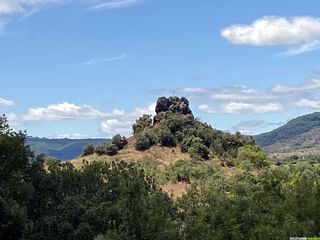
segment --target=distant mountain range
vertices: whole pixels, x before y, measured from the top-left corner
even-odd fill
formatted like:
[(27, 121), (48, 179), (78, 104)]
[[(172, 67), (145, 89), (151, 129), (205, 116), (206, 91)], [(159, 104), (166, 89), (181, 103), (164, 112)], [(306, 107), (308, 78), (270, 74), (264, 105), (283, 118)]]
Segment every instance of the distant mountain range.
[(56, 158), (62, 160), (68, 160), (73, 159), (81, 155), (84, 147), (89, 144), (93, 144), (94, 146), (105, 143), (110, 141), (110, 139), (66, 139), (68, 138), (62, 139), (53, 139), (33, 137), (28, 136), (26, 140), (27, 143), (35, 153), (36, 154), (44, 154), (50, 157)]
[(294, 155), (301, 156), (320, 155), (320, 112), (316, 112), (311, 114), (301, 116), (289, 121), (288, 123), (270, 132), (269, 132), (254, 136), (256, 143), (262, 146), (266, 151), (270, 153), (279, 155), (281, 157), (286, 157)]

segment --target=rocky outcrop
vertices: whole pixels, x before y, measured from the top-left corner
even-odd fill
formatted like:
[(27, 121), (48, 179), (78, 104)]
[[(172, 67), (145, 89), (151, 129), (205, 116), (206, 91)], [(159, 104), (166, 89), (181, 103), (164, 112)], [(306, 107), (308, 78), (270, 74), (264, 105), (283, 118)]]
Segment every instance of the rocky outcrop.
[(157, 118), (158, 120), (157, 116), (159, 113), (164, 112), (170, 111), (174, 113), (178, 113), (185, 114), (185, 115), (190, 114), (192, 115), (192, 112), (189, 106), (189, 100), (188, 102), (187, 98), (183, 97), (180, 98), (176, 96), (173, 96), (168, 98), (164, 97), (160, 97), (157, 101), (155, 110), (157, 114), (154, 119), (155, 124), (157, 121), (158, 123)]

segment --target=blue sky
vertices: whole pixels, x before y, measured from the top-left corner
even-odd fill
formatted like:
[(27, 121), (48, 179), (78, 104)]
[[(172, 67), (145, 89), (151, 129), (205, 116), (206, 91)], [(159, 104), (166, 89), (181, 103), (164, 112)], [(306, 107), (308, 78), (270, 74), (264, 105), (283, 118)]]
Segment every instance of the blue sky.
[(0, 0), (0, 71), (1, 75), (0, 104), (1, 112), (6, 114), (15, 129), (27, 130), (31, 136), (52, 137), (109, 137), (116, 133), (130, 134), (130, 127), (134, 120), (144, 113), (152, 113), (155, 102), (158, 96), (175, 94), (188, 97), (195, 115), (217, 128), (233, 132), (239, 130), (247, 134), (254, 134), (270, 130), (297, 116), (316, 111), (320, 108), (320, 28), (319, 1), (313, 0), (300, 1), (284, 0), (254, 1), (168, 0)]

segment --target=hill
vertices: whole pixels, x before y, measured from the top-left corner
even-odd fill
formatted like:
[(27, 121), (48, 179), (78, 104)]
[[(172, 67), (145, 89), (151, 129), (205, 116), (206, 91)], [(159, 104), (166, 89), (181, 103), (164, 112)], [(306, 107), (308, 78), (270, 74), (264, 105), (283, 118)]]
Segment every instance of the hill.
[(32, 137), (30, 136), (26, 138), (26, 143), (30, 146), (31, 150), (35, 152), (36, 155), (40, 154), (44, 154), (51, 157), (62, 160), (68, 160), (73, 159), (81, 155), (83, 149), (86, 145), (91, 144), (95, 146), (101, 144), (107, 143), (111, 139), (66, 139), (68, 138), (60, 139), (54, 139), (44, 138)]
[(301, 116), (291, 120), (286, 124), (270, 132), (265, 133), (255, 136), (254, 137), (256, 143), (262, 146), (265, 150), (273, 155), (278, 157), (283, 158), (289, 157), (295, 155), (302, 157), (312, 155), (320, 155), (320, 112), (316, 112), (311, 114)]
[(264, 152), (256, 145), (251, 137), (225, 132), (218, 130), (194, 117), (186, 98), (172, 97), (160, 97), (157, 101), (155, 109), (155, 115), (152, 119), (151, 115), (143, 115), (132, 125), (133, 135), (128, 139), (122, 137), (118, 134), (113, 137), (110, 143), (98, 146), (94, 149), (91, 148), (86, 150), (87, 154), (72, 160), (71, 163), (80, 169), (85, 163), (100, 162), (121, 162), (121, 161), (138, 163), (147, 173), (154, 177), (165, 191), (171, 193), (176, 197), (181, 195), (191, 183), (210, 175), (215, 171), (220, 171), (225, 176), (231, 176), (242, 169), (246, 171), (255, 171), (269, 165), (269, 160)]

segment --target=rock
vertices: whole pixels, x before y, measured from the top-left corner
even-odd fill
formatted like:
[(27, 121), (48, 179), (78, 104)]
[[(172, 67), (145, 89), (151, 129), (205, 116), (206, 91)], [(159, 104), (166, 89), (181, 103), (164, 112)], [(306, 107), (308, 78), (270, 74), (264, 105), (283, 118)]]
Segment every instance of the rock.
[(170, 102), (169, 99), (168, 99), (165, 97), (159, 97), (157, 101), (155, 110), (158, 115), (161, 112), (169, 111), (168, 110), (170, 106)]
[[(178, 98), (180, 97), (174, 96), (168, 97), (170, 98), (162, 97), (158, 98), (155, 110), (157, 114), (157, 115), (162, 112), (165, 112), (170, 111), (174, 113), (181, 113), (187, 115), (187, 114), (191, 114), (192, 116), (192, 112), (189, 106), (189, 101), (184, 97)], [(155, 116), (155, 121), (157, 118), (157, 116)]]

